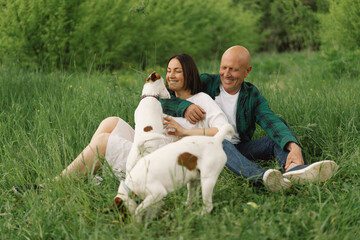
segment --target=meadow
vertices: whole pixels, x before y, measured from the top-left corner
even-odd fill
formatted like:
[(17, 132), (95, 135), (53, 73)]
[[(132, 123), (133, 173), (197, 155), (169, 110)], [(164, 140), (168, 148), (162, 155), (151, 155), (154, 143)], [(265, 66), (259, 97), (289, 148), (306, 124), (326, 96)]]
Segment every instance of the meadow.
[[(106, 165), (98, 173), (104, 180), (98, 186), (90, 174), (83, 182), (65, 178), (59, 182), (47, 181), (60, 173), (81, 151), (89, 142), (99, 123), (108, 116), (118, 116), (133, 125), (133, 112), (137, 105), (144, 80), (148, 74), (155, 70), (165, 77), (165, 66), (154, 66), (143, 71), (131, 66), (119, 71), (97, 71), (90, 68), (87, 72), (25, 70), (14, 64), (0, 64), (0, 185), (2, 193), (0, 199), (0, 239), (360, 239), (360, 185), (358, 180), (360, 175), (360, 86), (359, 82), (360, 64), (360, 50), (342, 54), (303, 51), (296, 53), (273, 54), (269, 53), (253, 54), (252, 71), (246, 80), (255, 84), (267, 99), (273, 111), (285, 119), (300, 141), (308, 163), (326, 159), (335, 160), (339, 166), (338, 173), (326, 182), (295, 186), (286, 191), (270, 193), (262, 186), (256, 185), (224, 169), (216, 185), (213, 196), (214, 210), (210, 215), (201, 216), (201, 196), (185, 208), (186, 189), (179, 190), (164, 199), (166, 203), (157, 219), (136, 224), (132, 218), (123, 218), (118, 212), (104, 213), (104, 209), (111, 205), (119, 183)], [(47, 182), (47, 188), (39, 193), (28, 192), (22, 197), (15, 195), (11, 189), (14, 185)], [(200, 72), (217, 73), (219, 61), (197, 62)], [(266, 135), (258, 126), (255, 138)], [(275, 167), (275, 162), (259, 163), (267, 167)], [(252, 207), (249, 202), (255, 203), (257, 207)]]

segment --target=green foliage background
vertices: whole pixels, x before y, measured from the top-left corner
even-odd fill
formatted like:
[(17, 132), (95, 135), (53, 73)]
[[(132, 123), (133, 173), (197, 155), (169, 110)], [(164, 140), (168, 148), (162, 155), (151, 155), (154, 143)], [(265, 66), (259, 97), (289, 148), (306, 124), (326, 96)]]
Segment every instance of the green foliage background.
[(197, 60), (208, 59), (218, 59), (221, 53), (230, 46), (237, 44), (243, 45), (251, 51), (281, 51), (311, 49), (358, 49), (360, 45), (360, 0), (266, 0), (230, 0), (218, 1), (184, 0), (180, 1), (166, 0), (105, 0), (101, 1), (93, 0), (1, 0), (0, 5), (0, 62), (12, 61), (27, 67), (46, 69), (119, 69), (130, 64), (142, 68), (164, 64), (170, 55), (181, 52), (187, 52)]
[(330, 0), (330, 6), (329, 13), (320, 15), (321, 24), (321, 40), (323, 44), (324, 49), (328, 48), (332, 48), (337, 50), (352, 49), (360, 49), (360, 0)]
[(2, 60), (15, 60), (25, 65), (33, 65), (37, 67), (76, 68), (102, 67), (121, 68), (124, 64), (133, 63), (138, 64), (143, 68), (149, 64), (164, 63), (169, 55), (181, 52), (187, 52), (197, 58), (205, 58), (221, 52), (229, 46), (241, 42), (250, 49), (254, 50), (258, 48), (258, 37), (256, 33), (256, 23), (259, 15), (245, 10), (240, 4), (235, 4), (230, 0), (221, 1), (211, 0), (207, 1), (195, 0), (174, 1), (168, 0), (139, 2), (134, 0), (106, 0), (102, 1), (90, 0), (68, 1), (53, 0), (47, 1), (39, 0), (17, 1), (6, 1), (3, 5), (0, 28), (2, 32), (0, 50)]

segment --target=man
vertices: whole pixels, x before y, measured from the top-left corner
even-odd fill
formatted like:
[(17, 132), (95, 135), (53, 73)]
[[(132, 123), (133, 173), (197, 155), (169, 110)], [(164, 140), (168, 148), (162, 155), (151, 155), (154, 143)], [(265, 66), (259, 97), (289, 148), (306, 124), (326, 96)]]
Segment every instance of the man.
[[(270, 108), (266, 100), (255, 86), (244, 80), (251, 71), (251, 58), (250, 54), (246, 48), (242, 46), (233, 46), (224, 52), (221, 61), (219, 74), (201, 74), (201, 79), (203, 86), (203, 91), (212, 97), (224, 112), (236, 131), (235, 135), (231, 141), (225, 140), (223, 144), (228, 159), (226, 166), (235, 173), (251, 179), (256, 182), (262, 180), (267, 188), (271, 191), (277, 191), (291, 187), (291, 182), (300, 183), (319, 180), (324, 181), (334, 175), (338, 167), (336, 163), (328, 160), (319, 162), (309, 165), (304, 165), (304, 161), (301, 149), (296, 138), (284, 120), (274, 114)], [(173, 98), (169, 100), (162, 100), (162, 104), (164, 112), (170, 115), (177, 116), (183, 116), (192, 123), (199, 121), (204, 118), (205, 111), (200, 107), (185, 100)], [(268, 160), (274, 157), (285, 174), (282, 174), (279, 170), (273, 169), (265, 170), (251, 160), (259, 159)], [(255, 123), (261, 126), (268, 135), (268, 136), (255, 140), (251, 140), (255, 130)]]

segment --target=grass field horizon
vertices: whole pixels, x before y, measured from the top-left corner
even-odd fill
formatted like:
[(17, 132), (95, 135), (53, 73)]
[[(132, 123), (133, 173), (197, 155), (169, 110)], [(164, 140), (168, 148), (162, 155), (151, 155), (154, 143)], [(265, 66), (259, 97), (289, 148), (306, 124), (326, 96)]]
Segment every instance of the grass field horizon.
[[(49, 72), (24, 70), (13, 64), (0, 64), (0, 92), (1, 96), (0, 129), (1, 176), (0, 183), (2, 191), (0, 217), (1, 239), (163, 239), (171, 238), (180, 239), (353, 239), (360, 238), (360, 186), (358, 182), (360, 171), (360, 86), (359, 82), (360, 64), (360, 50), (346, 53), (301, 52), (276, 54), (265, 53), (253, 54), (252, 63), (253, 69), (246, 80), (254, 84), (266, 98), (275, 113), (285, 119), (300, 141), (306, 158), (309, 163), (327, 159), (334, 160), (339, 166), (338, 173), (326, 182), (293, 187), (288, 191), (271, 193), (261, 186), (255, 186), (244, 178), (236, 176), (225, 169), (221, 174), (213, 193), (214, 210), (210, 215), (201, 216), (201, 196), (185, 208), (186, 192), (185, 188), (168, 195), (165, 199), (165, 205), (157, 219), (139, 224), (128, 218), (124, 219), (117, 213), (104, 214), (103, 210), (111, 204), (119, 183), (106, 166), (98, 173), (105, 180), (97, 186), (91, 175), (84, 181), (74, 182), (70, 179), (48, 183), (46, 190), (38, 194), (30, 192), (23, 197), (16, 196), (11, 190), (12, 186), (30, 183), (41, 183), (58, 175), (81, 151), (88, 143), (100, 122), (108, 116), (118, 116), (133, 125), (133, 113), (138, 103), (144, 79), (154, 70), (165, 76), (165, 66), (154, 66), (143, 71), (132, 68), (110, 72), (106, 71), (72, 72), (61, 71)], [(198, 61), (199, 72), (217, 73), (219, 61)], [(253, 139), (266, 135), (258, 126)], [(265, 163), (258, 162), (265, 167), (275, 167), (275, 162)], [(254, 202), (259, 208), (252, 208), (247, 202)]]

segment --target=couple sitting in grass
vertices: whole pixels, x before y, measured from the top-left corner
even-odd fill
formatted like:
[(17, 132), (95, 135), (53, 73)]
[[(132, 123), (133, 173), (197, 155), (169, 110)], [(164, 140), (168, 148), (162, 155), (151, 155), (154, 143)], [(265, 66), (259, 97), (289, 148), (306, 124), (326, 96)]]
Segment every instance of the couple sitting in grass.
[[(257, 182), (261, 182), (272, 192), (290, 188), (292, 184), (303, 184), (307, 182), (324, 181), (330, 178), (336, 173), (338, 166), (334, 161), (327, 160), (305, 165), (305, 161), (297, 139), (284, 120), (274, 114), (265, 99), (254, 85), (244, 80), (251, 71), (251, 57), (247, 49), (241, 46), (234, 46), (225, 51), (221, 60), (219, 74), (203, 74), (199, 75), (195, 64), (190, 56), (186, 54), (180, 54), (170, 57), (167, 68), (166, 80), (169, 90), (173, 94), (171, 99), (160, 100), (165, 113), (175, 118), (166, 118), (169, 126), (174, 130), (173, 134), (177, 136), (198, 135), (215, 135), (220, 126), (228, 122), (234, 127), (236, 133), (230, 141), (224, 140), (223, 147), (227, 157), (226, 167), (236, 174)], [(96, 172), (101, 166), (101, 162), (97, 160), (99, 156), (106, 159), (120, 181), (123, 177), (121, 173), (123, 169), (134, 138), (134, 131), (129, 124), (117, 117), (110, 117), (102, 121), (92, 138), (90, 143), (70, 165), (64, 169), (60, 176), (55, 177), (56, 181), (62, 176), (74, 176), (78, 174), (86, 174), (90, 168)], [(256, 164), (254, 160), (271, 160), (276, 159), (278, 169), (265, 169)], [(268, 135), (259, 139), (252, 140), (256, 124), (260, 125)], [(13, 188), (17, 193), (29, 189), (43, 188), (44, 185), (26, 185)], [(199, 92), (206, 92), (208, 95)]]

